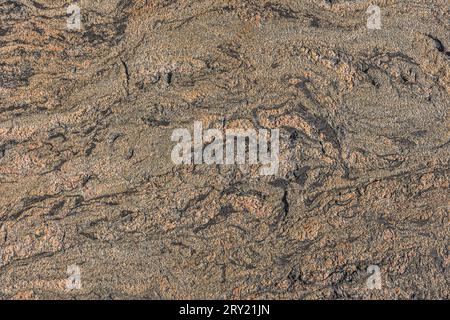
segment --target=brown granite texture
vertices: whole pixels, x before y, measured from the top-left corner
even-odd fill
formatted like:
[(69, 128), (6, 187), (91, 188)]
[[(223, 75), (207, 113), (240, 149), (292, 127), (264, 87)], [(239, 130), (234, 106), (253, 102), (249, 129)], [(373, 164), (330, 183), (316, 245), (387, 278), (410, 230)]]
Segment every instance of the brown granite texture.
[[(359, 299), (449, 299), (450, 60), (450, 5), (448, 0), (323, 1), (319, 0), (80, 0), (82, 30), (67, 29), (67, 0), (0, 0), (0, 299)], [(192, 128), (194, 121), (202, 121), (204, 128), (280, 128), (280, 167), (277, 176), (260, 176), (252, 165), (173, 165), (171, 133), (176, 128)], [(366, 9), (372, 2), (381, 8), (382, 29), (368, 30)], [(82, 289), (66, 289), (67, 267), (74, 264), (80, 266)], [(366, 285), (368, 265), (379, 265), (383, 288), (370, 290)]]

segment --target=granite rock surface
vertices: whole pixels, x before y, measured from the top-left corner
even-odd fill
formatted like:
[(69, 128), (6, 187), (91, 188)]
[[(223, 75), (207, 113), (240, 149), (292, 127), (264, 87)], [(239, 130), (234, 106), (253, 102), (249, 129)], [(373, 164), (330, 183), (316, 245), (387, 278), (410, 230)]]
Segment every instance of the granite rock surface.
[[(450, 295), (449, 283), (450, 69), (450, 5), (448, 0), (376, 0), (372, 1), (274, 0), (79, 0), (0, 0), (0, 299), (448, 299)], [(173, 130), (180, 128), (192, 129), (197, 120), (206, 128), (280, 129), (279, 170), (275, 175), (259, 175), (259, 165), (175, 165), (171, 158)], [(369, 289), (367, 267), (378, 266), (382, 287)], [(367, 28), (374, 13), (366, 12), (371, 4), (380, 7), (381, 29)], [(66, 10), (75, 3), (80, 11)]]

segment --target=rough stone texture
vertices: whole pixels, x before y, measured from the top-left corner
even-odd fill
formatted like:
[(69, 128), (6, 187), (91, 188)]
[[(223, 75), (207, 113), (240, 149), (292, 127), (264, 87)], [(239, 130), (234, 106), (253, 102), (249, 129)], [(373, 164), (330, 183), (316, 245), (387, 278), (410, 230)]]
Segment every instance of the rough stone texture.
[[(68, 30), (66, 9), (71, 0), (0, 0), (0, 298), (7, 299), (162, 299), (194, 298), (237, 299), (324, 299), (449, 298), (449, 204), (450, 6), (448, 0), (372, 1), (382, 9), (382, 30), (367, 30), (367, 1), (274, 0), (270, 1), (218, 0), (80, 0), (83, 30)], [(280, 168), (277, 176), (259, 176), (256, 166), (173, 165), (171, 134), (175, 128), (193, 128), (194, 121), (202, 121), (205, 128), (280, 128)], [(81, 267), (82, 290), (66, 290), (67, 266), (75, 264)], [(366, 288), (368, 265), (377, 265), (381, 268), (382, 290)]]

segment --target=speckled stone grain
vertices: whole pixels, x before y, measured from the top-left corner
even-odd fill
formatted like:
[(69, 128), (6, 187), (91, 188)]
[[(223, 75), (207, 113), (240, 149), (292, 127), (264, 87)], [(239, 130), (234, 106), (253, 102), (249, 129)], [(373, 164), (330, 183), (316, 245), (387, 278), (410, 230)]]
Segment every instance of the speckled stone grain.
[[(0, 0), (0, 299), (449, 299), (450, 54), (450, 5), (448, 0), (376, 0), (372, 1), (270, 0), (80, 0), (81, 30), (67, 28), (67, 7), (74, 2), (63, 0)], [(194, 121), (201, 121), (204, 128), (280, 129), (279, 172), (273, 176), (258, 175), (258, 165), (175, 165), (171, 159), (173, 129), (193, 129)], [(367, 29), (367, 8), (373, 3), (381, 8), (382, 27), (378, 30)], [(379, 265), (382, 289), (369, 289), (366, 283), (369, 265)], [(81, 289), (67, 289), (68, 267), (80, 266)]]

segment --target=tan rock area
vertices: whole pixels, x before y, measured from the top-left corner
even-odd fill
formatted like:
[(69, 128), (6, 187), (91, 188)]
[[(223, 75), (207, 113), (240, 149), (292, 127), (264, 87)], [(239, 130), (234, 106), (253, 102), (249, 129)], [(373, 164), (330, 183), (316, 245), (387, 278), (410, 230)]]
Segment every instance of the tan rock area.
[[(450, 53), (450, 5), (448, 0), (359, 0), (78, 0), (0, 0), (0, 299), (449, 299)], [(206, 129), (224, 132), (231, 129), (279, 131), (278, 171), (274, 174), (261, 175), (262, 164), (176, 164), (173, 160), (173, 131), (184, 128), (191, 132), (198, 121)], [(206, 148), (213, 140), (204, 139), (199, 148)], [(381, 26), (373, 28), (373, 19), (379, 19)]]

